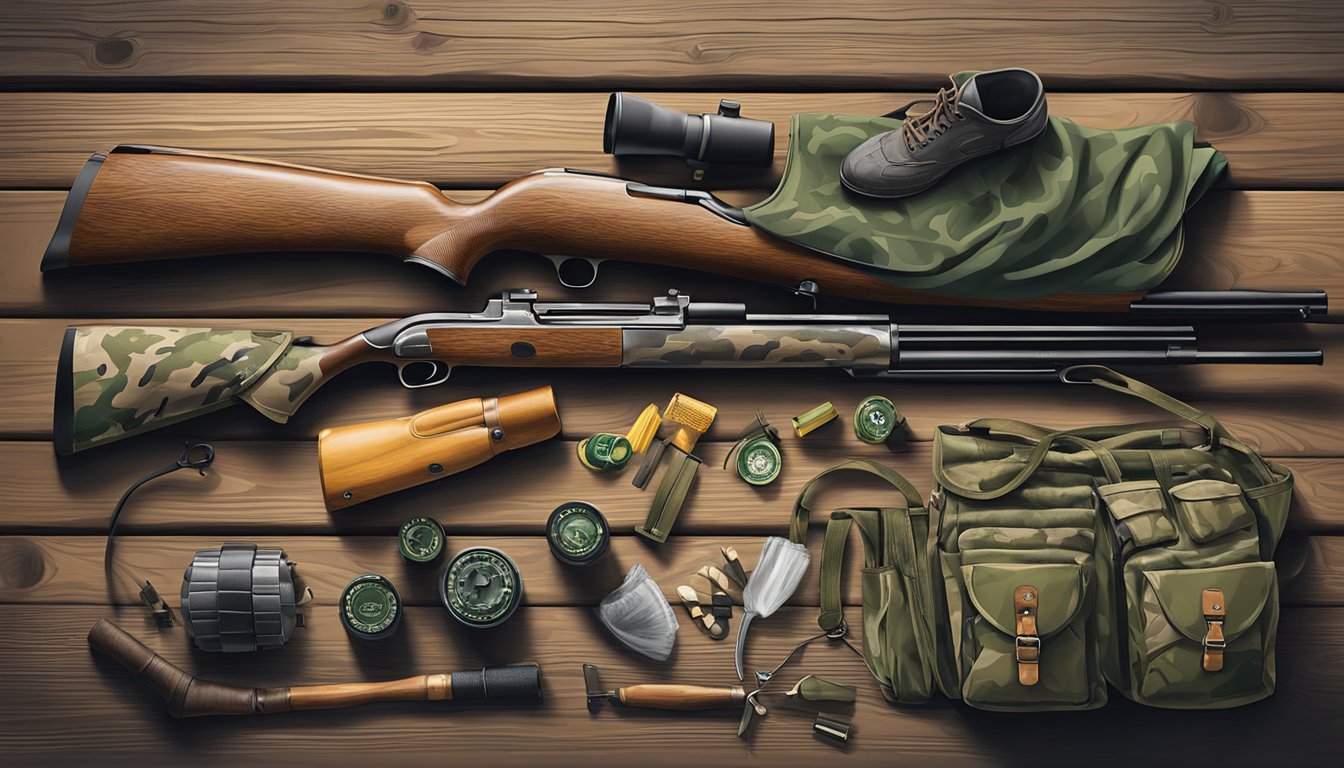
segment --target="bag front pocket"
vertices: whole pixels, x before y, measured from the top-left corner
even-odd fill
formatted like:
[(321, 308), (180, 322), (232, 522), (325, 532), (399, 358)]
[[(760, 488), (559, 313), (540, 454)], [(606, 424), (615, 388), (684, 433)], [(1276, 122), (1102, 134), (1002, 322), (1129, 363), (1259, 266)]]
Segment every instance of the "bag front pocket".
[(1158, 481), (1145, 480), (1111, 484), (1098, 487), (1098, 494), (1110, 517), (1112, 525), (1121, 544), (1121, 555), (1126, 556), (1135, 551), (1176, 541), (1178, 537), (1176, 529), (1167, 511), (1164, 494)]
[(1274, 688), (1273, 648), (1278, 614), (1277, 581), (1272, 562), (1255, 562), (1204, 569), (1154, 571), (1138, 574), (1129, 592), (1129, 628), (1133, 654), (1133, 690), (1140, 703), (1173, 708), (1221, 708), (1241, 705), (1268, 696)]
[(994, 563), (962, 566), (966, 596), (975, 615), (970, 620), (968, 641), (963, 647), (961, 696), (970, 705), (985, 709), (1012, 710), (1073, 709), (1104, 705), (1105, 696), (1092, 647), (1093, 640), (1090, 629), (1089, 570), (1073, 564)]
[(1215, 479), (1201, 479), (1178, 485), (1170, 490), (1181, 524), (1196, 542), (1205, 543), (1238, 530), (1249, 528), (1255, 525), (1255, 516), (1243, 497), (1240, 487), (1235, 484)]

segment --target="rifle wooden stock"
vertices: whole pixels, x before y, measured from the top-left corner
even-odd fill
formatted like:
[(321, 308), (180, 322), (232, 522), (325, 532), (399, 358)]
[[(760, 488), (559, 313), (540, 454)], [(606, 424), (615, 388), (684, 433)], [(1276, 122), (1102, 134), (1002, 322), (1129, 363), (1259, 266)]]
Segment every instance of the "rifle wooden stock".
[(480, 464), (502, 452), (534, 444), (559, 434), (561, 425), (552, 390), (549, 386), (497, 398), (475, 398), (454, 402), (407, 417), (325, 429), (319, 433), (318, 454), (323, 494), (327, 509), (331, 511), (450, 475)]
[(1064, 310), (1124, 311), (1139, 294), (1062, 294), (1019, 302), (955, 299), (897, 287), (862, 270), (724, 218), (701, 205), (631, 191), (626, 179), (557, 170), (538, 171), (510, 182), (478, 204), (457, 204), (430, 184), (343, 173), (269, 161), (172, 149), (123, 146), (93, 157), (77, 179), (42, 263), (43, 272), (67, 267), (231, 254), (306, 251), (367, 252), (425, 264), (464, 284), (476, 263), (492, 250), (511, 249), (558, 255), (645, 262), (773, 283), (792, 288), (806, 280), (817, 282), (823, 294), (894, 303), (925, 304), (954, 303)]
[(170, 715), (181, 718), (216, 715), (247, 715), (291, 711), (341, 708), (376, 702), (454, 700), (454, 682), (460, 676), (469, 689), (462, 698), (480, 699), (487, 698), (481, 679), (495, 677), (505, 684), (493, 686), (494, 696), (535, 698), (541, 695), (537, 665), (496, 668), (463, 673), (421, 675), (392, 681), (267, 688), (248, 688), (201, 680), (177, 667), (138, 641), (112, 622), (100, 619), (87, 635), (91, 646), (114, 659), (134, 675), (144, 677), (168, 703)]

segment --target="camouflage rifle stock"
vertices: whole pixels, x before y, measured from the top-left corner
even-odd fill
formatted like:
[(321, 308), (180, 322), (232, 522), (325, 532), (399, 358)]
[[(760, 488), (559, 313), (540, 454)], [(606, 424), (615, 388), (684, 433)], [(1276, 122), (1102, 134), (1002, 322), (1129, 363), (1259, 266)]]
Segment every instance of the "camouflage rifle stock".
[(387, 323), (331, 345), (317, 345), (290, 332), (103, 326), (67, 328), (58, 368), (54, 432), (57, 450), (69, 453), (204, 413), (241, 399), (272, 420), (283, 423), (324, 383), (348, 368), (373, 361), (398, 365), (402, 385), (412, 388), (441, 384), (454, 366), (736, 368), (835, 367), (855, 375), (981, 379), (1052, 378), (1065, 366), (1088, 363), (1110, 366), (1205, 363), (1321, 363), (1321, 351), (1199, 351), (1194, 329), (1188, 326), (1104, 325), (933, 325), (896, 323), (882, 314), (755, 314), (739, 303), (697, 303), (673, 290), (649, 303), (562, 303), (538, 301), (536, 292), (515, 289), (489, 301), (481, 312), (422, 314)]

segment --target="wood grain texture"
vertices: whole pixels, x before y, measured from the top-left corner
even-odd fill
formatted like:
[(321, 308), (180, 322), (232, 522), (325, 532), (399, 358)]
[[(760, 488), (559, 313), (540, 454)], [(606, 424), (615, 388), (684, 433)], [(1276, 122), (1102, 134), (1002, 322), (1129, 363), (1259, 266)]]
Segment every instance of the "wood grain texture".
[[(407, 606), (441, 606), (437, 585), (447, 559), (455, 552), (473, 546), (491, 546), (504, 551), (517, 563), (524, 582), (524, 606), (594, 606), (621, 583), (629, 568), (642, 562), (678, 614), (683, 611), (675, 588), (683, 583), (697, 589), (706, 604), (711, 587), (694, 573), (703, 565), (724, 565), (720, 547), (734, 546), (748, 571), (755, 567), (764, 537), (673, 534), (667, 543), (653, 548), (627, 529), (616, 531), (610, 552), (590, 567), (567, 567), (552, 556), (544, 536), (449, 536), (443, 560), (433, 564), (412, 564), (399, 556), (394, 525), (372, 536), (250, 536), (247, 540), (261, 547), (284, 549), (305, 585), (314, 591), (313, 611), (334, 612), (343, 588), (358, 573), (380, 573), (392, 581)], [(139, 588), (145, 579), (154, 583), (175, 611), (180, 607), (177, 590), (193, 552), (220, 546), (220, 538), (208, 536), (118, 536), (115, 547), (113, 584), (109, 590), (101, 563), (105, 540), (102, 536), (8, 536), (0, 536), (0, 602), (31, 604), (140, 605)], [(1301, 570), (1284, 588), (1284, 604), (1344, 606), (1344, 536), (1316, 535), (1292, 544), (1307, 547)], [(810, 568), (787, 604), (816, 607), (823, 529), (813, 528), (807, 545), (813, 556)], [(855, 534), (849, 546), (842, 583), (843, 604), (859, 606), (862, 548)], [(1298, 565), (1285, 551), (1281, 559), (1284, 570)], [(740, 590), (731, 591), (740, 606)]]
[[(1009, 384), (879, 381), (854, 378), (837, 371), (806, 369), (788, 370), (698, 371), (693, 382), (665, 370), (458, 369), (444, 386), (412, 390), (401, 388), (388, 366), (369, 365), (347, 371), (319, 390), (285, 426), (273, 424), (243, 405), (167, 427), (165, 434), (255, 438), (312, 436), (322, 427), (402, 416), (459, 399), (512, 392), (553, 384), (566, 436), (577, 440), (596, 432), (624, 433), (647, 403), (662, 403), (683, 385), (696, 398), (720, 408), (709, 439), (732, 439), (764, 402), (777, 424), (830, 398), (842, 412), (870, 394), (885, 394), (906, 411), (916, 433), (928, 440), (935, 427), (990, 415), (1046, 423), (1058, 429), (1161, 418), (1163, 414), (1144, 402), (1094, 388), (1034, 382)], [(1211, 365), (1130, 370), (1138, 377), (1217, 416), (1235, 434), (1269, 455), (1344, 456), (1344, 436), (1319, 417), (1344, 407), (1344, 383), (1325, 366)], [(69, 321), (57, 319), (0, 319), (0, 387), (7, 395), (0, 403), (0, 437), (49, 440), (51, 402), (60, 337)], [(1344, 326), (1328, 325), (1307, 328), (1274, 326), (1226, 330), (1221, 341), (1213, 331), (1205, 348), (1321, 348), (1329, 359), (1344, 352)], [(191, 320), (196, 325), (294, 331), (315, 336), (319, 343), (344, 338), (377, 323), (369, 320), (235, 319)], [(103, 322), (137, 324), (144, 319), (122, 318)], [(174, 325), (170, 319), (150, 324)]]
[[(683, 614), (674, 664), (656, 666), (619, 650), (585, 609), (524, 608), (510, 621), (508, 633), (467, 634), (437, 608), (409, 608), (399, 634), (385, 643), (355, 643), (346, 637), (333, 612), (318, 611), (303, 632), (281, 651), (227, 655), (191, 651), (181, 627), (156, 634), (141, 609), (91, 606), (13, 605), (6, 608), (12, 626), (0, 638), (0, 688), (25, 695), (0, 697), (0, 740), (15, 763), (72, 764), (97, 759), (99, 765), (142, 766), (172, 749), (174, 757), (205, 768), (272, 759), (279, 751), (294, 765), (330, 765), (395, 755), (399, 766), (442, 766), (446, 749), (486, 749), (492, 761), (587, 768), (608, 755), (629, 754), (649, 768), (686, 765), (685, 744), (715, 756), (715, 765), (842, 764), (848, 766), (890, 766), (893, 756), (935, 767), (997, 764), (1070, 767), (1092, 750), (1091, 766), (1133, 765), (1129, 748), (1096, 751), (1096, 744), (1113, 744), (1117, 727), (1145, 733), (1144, 750), (1166, 755), (1186, 755), (1190, 744), (1215, 740), (1246, 764), (1332, 764), (1344, 741), (1337, 727), (1338, 659), (1344, 648), (1344, 608), (1285, 608), (1278, 638), (1278, 693), (1259, 705), (1217, 712), (1181, 712), (1139, 707), (1117, 698), (1099, 712), (1033, 714), (1031, 723), (1051, 735), (1049, 746), (1033, 750), (1029, 761), (1005, 760), (1021, 742), (1021, 718), (971, 710), (940, 699), (923, 708), (895, 708), (885, 703), (865, 668), (847, 650), (815, 646), (780, 675), (786, 687), (808, 672), (859, 687), (853, 746), (844, 754), (811, 739), (809, 717), (778, 710), (764, 720), (749, 746), (736, 737), (737, 716), (731, 712), (674, 715), (603, 707), (587, 711), (580, 662), (599, 664), (604, 686), (643, 684), (734, 685), (731, 643), (701, 639)], [(534, 660), (542, 664), (543, 703), (476, 705), (463, 702), (385, 704), (350, 711), (278, 715), (243, 727), (230, 719), (171, 722), (160, 699), (114, 663), (89, 653), (83, 636), (96, 619), (113, 617), (156, 652), (199, 677), (262, 686), (332, 683), (347, 680), (354, 669), (371, 681)], [(816, 632), (814, 609), (786, 608), (754, 626), (746, 660), (752, 670), (776, 663), (792, 645)]]
[[(616, 474), (580, 471), (573, 441), (554, 440), (497, 457), (470, 471), (330, 514), (324, 509), (316, 468), (316, 449), (312, 443), (214, 441), (218, 458), (206, 478), (183, 471), (157, 480), (136, 492), (118, 525), (126, 533), (214, 535), (227, 539), (252, 536), (387, 535), (413, 515), (433, 514), (452, 536), (541, 534), (548, 512), (567, 498), (597, 503), (618, 535), (645, 521), (653, 491), (640, 491), (630, 483), (632, 469)], [(112, 506), (131, 480), (177, 456), (182, 443), (153, 435), (121, 443), (115, 449), (57, 458), (49, 443), (0, 441), (0, 466), (7, 467), (5, 508), (0, 533), (101, 534)], [(853, 456), (873, 457), (902, 473), (925, 495), (931, 490), (932, 444), (921, 442), (900, 453), (819, 434), (808, 441), (787, 441), (783, 469), (777, 482), (761, 489), (750, 487), (721, 466), (728, 443), (702, 441), (696, 451), (705, 460), (671, 539), (693, 536), (786, 535), (792, 503), (806, 481), (822, 470)], [(1295, 499), (1288, 523), (1291, 531), (1344, 533), (1344, 461), (1337, 459), (1283, 458), (1295, 475)], [(813, 527), (824, 526), (823, 509), (888, 504), (897, 494), (877, 479), (857, 476), (819, 493)]]
[[(188, 311), (205, 315), (390, 316), (449, 310), (476, 310), (506, 287), (531, 286), (546, 300), (628, 301), (648, 300), (677, 285), (697, 300), (745, 302), (760, 311), (797, 312), (807, 308), (790, 293), (755, 282), (619, 261), (604, 262), (593, 288), (574, 290), (559, 286), (549, 261), (525, 254), (497, 253), (483, 259), (465, 288), (415, 265), (400, 265), (349, 254), (309, 254), (278, 258), (270, 255), (193, 260), (189, 263), (124, 265), (105, 269), (67, 270), (44, 275), (37, 269), (64, 202), (64, 192), (0, 192), (0, 313), (11, 315), (97, 315), (180, 316)], [(1319, 289), (1344, 297), (1344, 219), (1337, 215), (1342, 201), (1334, 192), (1282, 192), (1221, 190), (1213, 192), (1186, 216), (1189, 226), (1186, 252), (1163, 288), (1292, 290)], [(481, 190), (449, 192), (459, 202), (472, 202), (488, 193)], [(854, 305), (823, 302), (823, 309), (846, 310)]]
[[(545, 328), (521, 330), (488, 328), (461, 330), (431, 329), (426, 332), (436, 357), (452, 365), (474, 365), (516, 367), (577, 367), (616, 368), (622, 364), (622, 334), (620, 328)], [(513, 350), (516, 342), (531, 346), (531, 355)]]
[(505, 89), (541, 85), (570, 88), (698, 86), (779, 88), (937, 86), (954, 70), (1015, 64), (1036, 69), (1054, 86), (1124, 86), (1337, 88), (1344, 55), (1336, 43), (1344, 25), (1330, 0), (1196, 2), (1151, 0), (1099, 7), (1057, 0), (1010, 6), (988, 0), (890, 2), (855, 0), (825, 5), (793, 0), (763, 4), (740, 0), (670, 4), (653, 0), (585, 0), (558, 4), (532, 0), (476, 4), (437, 0), (389, 0), (385, 2), (294, 0), (234, 0), (201, 5), (186, 0), (103, 3), (96, 0), (67, 0), (29, 5), (5, 4), (0, 20), (8, 35), (0, 47), (0, 83), (10, 87), (136, 87), (242, 81), (252, 87), (316, 83), (333, 87), (372, 86)]
[[(556, 166), (629, 175), (653, 183), (690, 184), (690, 171), (683, 162), (618, 162), (600, 151), (607, 93), (450, 94), (390, 93), (346, 94), (300, 93), (24, 93), (0, 93), (0, 187), (68, 188), (90, 153), (125, 143), (148, 144), (253, 156), (338, 170), (425, 181), (452, 188), (495, 188), (525, 173)], [(1180, 93), (1051, 93), (1050, 112), (1092, 127), (1117, 128), (1178, 120), (1194, 120), (1200, 138), (1214, 143), (1230, 160), (1229, 186), (1236, 188), (1338, 188), (1344, 185), (1344, 148), (1338, 140), (1338, 127), (1344, 120), (1344, 93)], [(776, 168), (756, 174), (735, 172), (718, 186), (773, 188), (787, 145), (789, 115), (800, 111), (879, 115), (929, 92), (882, 92), (793, 94), (738, 92), (722, 94), (742, 100), (747, 115), (776, 122)], [(647, 93), (670, 108), (701, 112), (715, 105), (704, 93)]]

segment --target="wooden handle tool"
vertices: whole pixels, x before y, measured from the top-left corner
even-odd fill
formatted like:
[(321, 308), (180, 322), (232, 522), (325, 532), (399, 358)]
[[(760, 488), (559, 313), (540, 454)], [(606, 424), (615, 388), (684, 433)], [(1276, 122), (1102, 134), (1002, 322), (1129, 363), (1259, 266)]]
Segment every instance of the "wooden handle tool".
[(746, 692), (741, 686), (713, 687), (676, 684), (640, 684), (606, 691), (600, 685), (597, 666), (584, 663), (583, 669), (590, 709), (597, 701), (605, 699), (630, 707), (667, 710), (694, 711), (741, 708), (746, 701)]
[(393, 681), (268, 688), (248, 688), (201, 680), (177, 667), (144, 645), (112, 622), (100, 619), (89, 632), (89, 643), (97, 650), (110, 656), (135, 675), (145, 677), (168, 703), (170, 714), (175, 717), (265, 714), (275, 712), (342, 708), (376, 702), (500, 698), (505, 697), (538, 699), (542, 696), (537, 664), (489, 668), (464, 672), (416, 676)]

